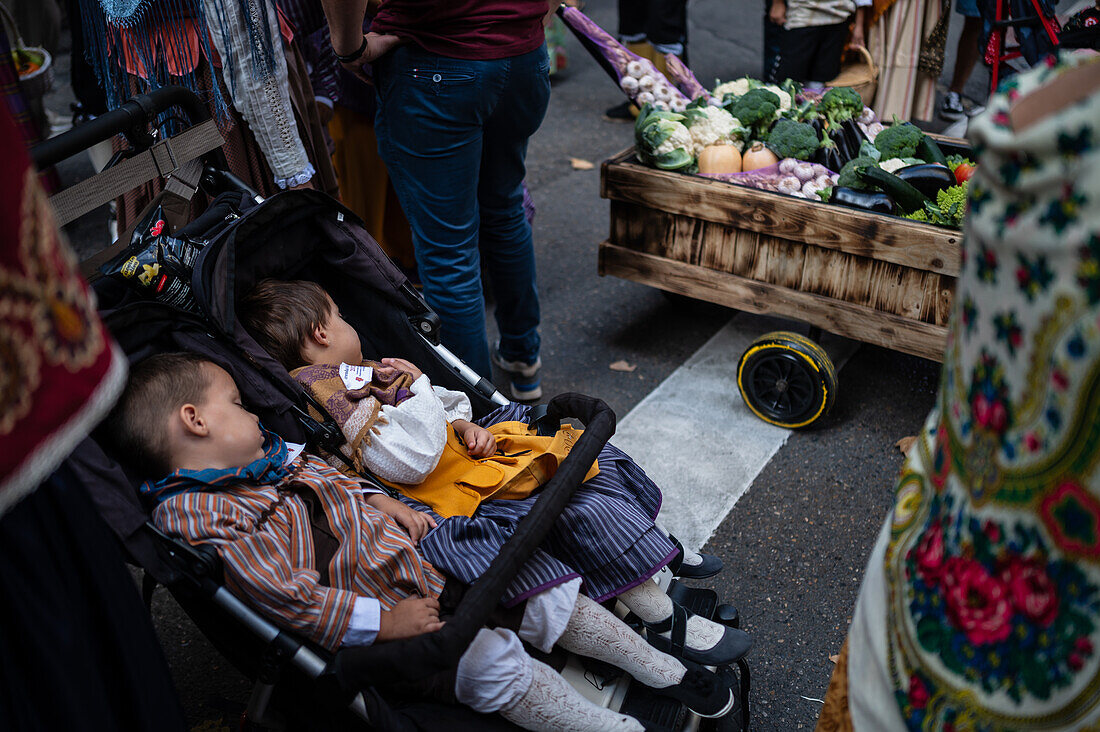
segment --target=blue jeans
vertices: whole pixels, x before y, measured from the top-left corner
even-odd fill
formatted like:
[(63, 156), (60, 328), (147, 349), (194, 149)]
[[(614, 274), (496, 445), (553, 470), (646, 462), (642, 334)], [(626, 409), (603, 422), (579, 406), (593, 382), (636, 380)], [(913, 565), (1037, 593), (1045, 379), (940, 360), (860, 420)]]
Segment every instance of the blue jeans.
[(539, 354), (539, 306), (532, 235), (522, 207), (527, 140), (540, 126), (549, 101), (549, 62), (545, 46), (521, 56), (497, 60), (465, 60), (439, 56), (412, 45), (399, 48), (376, 63), (374, 70), (379, 103), (375, 126), (379, 149), (412, 230), (418, 270), (426, 300), (442, 319), (442, 342), (479, 374), (491, 376), (480, 263), (482, 253), (497, 305), (496, 318), (501, 337), (500, 348), (502, 358), (533, 363)]

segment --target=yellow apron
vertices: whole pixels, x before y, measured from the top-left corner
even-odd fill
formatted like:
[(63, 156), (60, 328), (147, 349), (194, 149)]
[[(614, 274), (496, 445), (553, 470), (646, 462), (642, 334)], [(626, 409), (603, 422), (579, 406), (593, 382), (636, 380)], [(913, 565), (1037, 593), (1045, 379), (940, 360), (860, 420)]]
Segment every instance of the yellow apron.
[[(408, 496), (427, 504), (441, 516), (472, 515), (482, 501), (489, 499), (524, 499), (550, 480), (584, 431), (567, 425), (562, 426), (554, 436), (540, 436), (523, 422), (508, 421), (486, 427), (496, 438), (497, 454), (487, 458), (472, 458), (466, 446), (454, 429), (448, 428), (448, 438), (438, 465), (424, 481), (416, 485), (386, 483)], [(598, 463), (594, 461), (584, 480), (588, 480), (598, 474)]]

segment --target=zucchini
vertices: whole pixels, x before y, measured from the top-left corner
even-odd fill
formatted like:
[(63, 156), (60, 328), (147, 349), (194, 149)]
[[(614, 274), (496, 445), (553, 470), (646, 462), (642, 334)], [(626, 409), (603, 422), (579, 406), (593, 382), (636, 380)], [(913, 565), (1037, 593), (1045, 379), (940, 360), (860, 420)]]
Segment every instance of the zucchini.
[(835, 187), (828, 202), (840, 205), (885, 214), (894, 214), (896, 210), (894, 202), (887, 194), (879, 192), (865, 192), (846, 187)]
[(895, 171), (897, 177), (913, 186), (930, 199), (935, 200), (937, 193), (942, 190), (957, 184), (955, 177), (949, 168), (935, 163), (922, 163), (904, 167)]
[(930, 163), (935, 163), (947, 167), (947, 159), (940, 147), (929, 135), (925, 134), (917, 145), (916, 156)]
[(897, 176), (876, 166), (869, 166), (862, 174), (863, 180), (881, 189), (894, 200), (898, 207), (905, 213), (910, 213), (922, 208), (930, 199), (912, 185), (902, 180)]

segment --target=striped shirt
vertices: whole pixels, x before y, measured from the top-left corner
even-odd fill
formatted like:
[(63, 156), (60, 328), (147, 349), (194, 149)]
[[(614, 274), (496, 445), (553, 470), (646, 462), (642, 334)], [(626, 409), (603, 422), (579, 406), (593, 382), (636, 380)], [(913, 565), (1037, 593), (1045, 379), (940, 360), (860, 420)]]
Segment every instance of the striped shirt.
[(864, 7), (871, 4), (871, 0), (786, 0), (787, 7), (785, 28), (801, 28), (835, 24), (849, 21), (858, 7)]
[[(206, 543), (215, 545), (224, 564), (227, 588), (277, 624), (294, 630), (326, 648), (335, 649), (345, 634), (357, 596), (377, 598), (384, 610), (409, 596), (436, 597), (443, 590), (444, 576), (420, 556), (408, 534), (393, 519), (365, 503), (367, 494), (358, 481), (345, 477), (314, 456), (302, 455), (290, 475), (274, 485), (240, 484), (178, 494), (163, 501), (153, 512), (156, 526), (193, 544)], [(289, 489), (296, 484), (316, 495), (339, 546), (329, 565), (330, 587), (319, 584), (309, 511), (304, 501)]]

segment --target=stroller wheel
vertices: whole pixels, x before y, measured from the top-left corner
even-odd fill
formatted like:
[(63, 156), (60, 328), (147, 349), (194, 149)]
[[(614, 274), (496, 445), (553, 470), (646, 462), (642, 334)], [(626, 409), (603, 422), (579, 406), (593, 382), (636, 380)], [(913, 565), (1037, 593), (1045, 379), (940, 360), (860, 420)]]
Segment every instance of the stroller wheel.
[(787, 428), (798, 428), (808, 426), (829, 411), (835, 399), (837, 384), (836, 371), (829, 357), (817, 343), (796, 333), (777, 331), (758, 337), (743, 354), (738, 364), (737, 377), (738, 387), (745, 402), (757, 416), (768, 423)]

